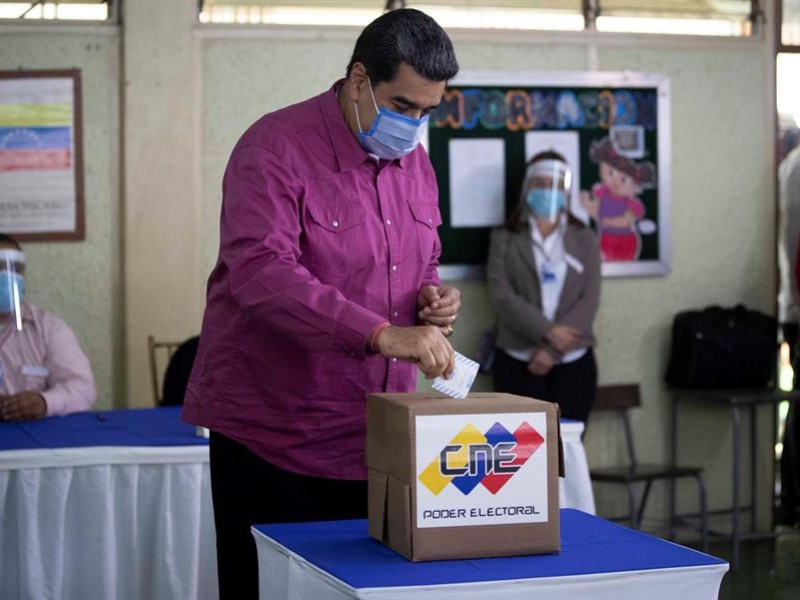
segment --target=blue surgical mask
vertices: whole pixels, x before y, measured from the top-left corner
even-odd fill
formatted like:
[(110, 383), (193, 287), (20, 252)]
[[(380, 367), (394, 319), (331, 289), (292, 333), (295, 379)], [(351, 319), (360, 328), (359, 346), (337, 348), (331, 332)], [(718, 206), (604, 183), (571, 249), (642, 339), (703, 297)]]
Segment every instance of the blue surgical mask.
[(367, 83), (377, 115), (374, 119), (369, 130), (364, 132), (361, 127), (357, 103), (355, 107), (355, 113), (359, 131), (358, 136), (359, 143), (367, 152), (377, 155), (379, 158), (389, 160), (401, 158), (414, 150), (423, 136), (429, 118), (427, 114), (420, 119), (415, 119), (382, 107), (378, 107), (368, 79)]
[(19, 297), (19, 301), (21, 304), (24, 293), (25, 283), (25, 277), (18, 273), (0, 273), (0, 313), (10, 313), (15, 311), (14, 289), (13, 282), (16, 281)]
[(535, 218), (555, 220), (556, 217), (565, 205), (566, 198), (564, 191), (544, 188), (535, 188), (528, 191), (526, 197), (526, 201), (532, 213)]

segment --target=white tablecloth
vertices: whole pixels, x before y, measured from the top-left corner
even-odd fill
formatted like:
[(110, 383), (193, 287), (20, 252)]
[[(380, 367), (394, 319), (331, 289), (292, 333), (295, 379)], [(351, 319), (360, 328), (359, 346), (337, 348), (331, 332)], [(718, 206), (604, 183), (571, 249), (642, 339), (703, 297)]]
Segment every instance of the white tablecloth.
[[(212, 600), (217, 598), (216, 556), (208, 461), (208, 446), (121, 447), (105, 446), (9, 450), (0, 451), (0, 600)], [(561, 505), (594, 513), (594, 502), (585, 453), (580, 438), (583, 425), (574, 421), (562, 423), (567, 478), (560, 480)]]
[(211, 500), (207, 446), (153, 448), (105, 447), (7, 451), (0, 454), (0, 599), (9, 600), (211, 600), (218, 598), (215, 541)]
[(562, 552), (558, 555), (532, 556), (476, 560), (412, 563), (367, 536), (366, 521), (271, 525), (253, 527), (259, 559), (259, 588), (261, 600), (395, 600), (420, 598), (437, 600), (717, 600), (722, 578), (729, 568), (726, 562), (602, 520), (587, 514), (567, 510), (562, 512)]
[(596, 511), (594, 498), (587, 459), (581, 437), (584, 430), (584, 424), (578, 421), (561, 421), (561, 435), (564, 449), (565, 477), (559, 479), (559, 487), (560, 507), (576, 509), (594, 515)]

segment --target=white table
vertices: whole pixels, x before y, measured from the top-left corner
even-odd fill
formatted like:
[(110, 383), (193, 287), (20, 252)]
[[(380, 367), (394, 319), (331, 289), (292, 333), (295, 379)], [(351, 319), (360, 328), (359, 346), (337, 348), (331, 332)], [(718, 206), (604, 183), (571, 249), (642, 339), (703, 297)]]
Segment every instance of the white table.
[(551, 555), (412, 563), (368, 536), (366, 520), (264, 525), (252, 527), (259, 557), (259, 588), (261, 600), (349, 600), (353, 599), (390, 600), (421, 598), (438, 600), (717, 600), (722, 579), (729, 567), (724, 561), (571, 509), (563, 509), (561, 513), (562, 552)]
[(559, 503), (561, 508), (573, 508), (594, 515), (596, 511), (594, 498), (587, 459), (581, 437), (584, 430), (583, 422), (561, 419), (561, 435), (564, 449), (565, 477), (559, 479)]
[(84, 414), (19, 425), (0, 423), (0, 598), (11, 600), (214, 600), (217, 596), (215, 536), (210, 491), (207, 441), (195, 437), (193, 427), (180, 422), (178, 407)]
[[(210, 489), (207, 441), (194, 436), (194, 428), (179, 421), (179, 408), (160, 408), (74, 415), (25, 424), (0, 423), (0, 600), (213, 600), (217, 598), (215, 534)], [(562, 421), (567, 478), (560, 480), (561, 505), (594, 513), (594, 502), (585, 453), (580, 439), (583, 423)]]

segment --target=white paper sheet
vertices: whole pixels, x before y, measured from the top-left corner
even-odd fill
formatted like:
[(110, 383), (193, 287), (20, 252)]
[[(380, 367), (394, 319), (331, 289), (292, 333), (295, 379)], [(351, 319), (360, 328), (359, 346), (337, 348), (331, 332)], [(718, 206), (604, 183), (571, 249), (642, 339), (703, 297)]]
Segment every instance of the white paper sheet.
[(453, 139), (449, 141), (450, 226), (455, 228), (490, 227), (502, 225), (505, 220), (505, 154), (504, 141), (498, 138), (482, 139)]
[(465, 399), (473, 384), (479, 368), (479, 364), (455, 351), (455, 368), (450, 380), (443, 377), (438, 377), (432, 382), (432, 387), (438, 391), (454, 398)]

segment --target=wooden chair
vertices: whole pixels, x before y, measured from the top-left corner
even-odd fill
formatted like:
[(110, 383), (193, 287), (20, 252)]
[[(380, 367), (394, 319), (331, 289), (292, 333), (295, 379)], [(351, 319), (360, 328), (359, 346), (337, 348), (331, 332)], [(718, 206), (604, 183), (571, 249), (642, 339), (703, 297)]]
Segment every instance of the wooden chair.
[[(639, 530), (651, 487), (654, 481), (669, 481), (674, 485), (677, 479), (692, 478), (698, 483), (701, 547), (706, 551), (708, 533), (706, 496), (701, 467), (692, 467), (674, 466), (667, 464), (640, 463), (636, 457), (629, 411), (640, 406), (640, 390), (638, 384), (599, 386), (592, 410), (614, 412), (618, 414), (622, 421), (626, 446), (627, 464), (615, 467), (596, 468), (590, 470), (591, 479), (596, 482), (622, 485), (626, 487), (628, 499), (628, 514), (616, 520), (629, 520), (632, 528)], [(645, 484), (644, 491), (637, 507), (635, 488), (640, 482)], [(670, 517), (670, 528), (674, 527), (675, 517), (674, 510)]]
[[(176, 342), (156, 341), (153, 335), (149, 335), (147, 339), (150, 371), (154, 406), (162, 406), (162, 400), (163, 378), (169, 363), (176, 350), (181, 346), (181, 341)], [(157, 360), (159, 355), (164, 357), (161, 361)]]

